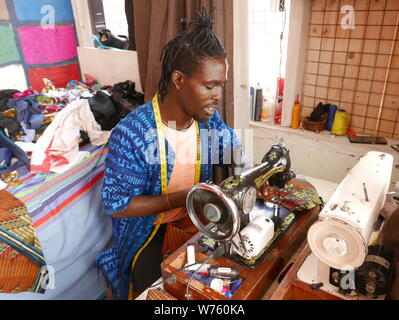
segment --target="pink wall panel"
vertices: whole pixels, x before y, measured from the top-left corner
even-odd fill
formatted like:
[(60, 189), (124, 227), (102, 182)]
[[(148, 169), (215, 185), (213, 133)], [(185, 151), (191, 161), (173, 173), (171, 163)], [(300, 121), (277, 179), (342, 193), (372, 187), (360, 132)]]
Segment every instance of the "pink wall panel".
[(22, 49), (25, 59), (27, 65), (48, 64), (55, 63), (74, 58), (77, 56), (77, 43), (75, 34), (75, 30), (73, 26), (55, 26), (54, 29), (44, 29), (39, 26), (34, 26), (32, 27), (20, 27), (19, 30), (20, 40)]

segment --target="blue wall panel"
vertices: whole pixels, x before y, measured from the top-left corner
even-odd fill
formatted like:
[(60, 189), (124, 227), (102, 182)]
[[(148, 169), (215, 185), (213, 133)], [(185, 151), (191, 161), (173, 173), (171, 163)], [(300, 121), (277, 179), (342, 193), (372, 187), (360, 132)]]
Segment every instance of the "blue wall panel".
[[(14, 5), (17, 18), (21, 21), (31, 21), (40, 22), (42, 18), (54, 13), (54, 23), (70, 22), (74, 20), (72, 8), (70, 0), (14, 0)], [(43, 6), (51, 6), (50, 10)], [(42, 8), (45, 10), (42, 13)]]

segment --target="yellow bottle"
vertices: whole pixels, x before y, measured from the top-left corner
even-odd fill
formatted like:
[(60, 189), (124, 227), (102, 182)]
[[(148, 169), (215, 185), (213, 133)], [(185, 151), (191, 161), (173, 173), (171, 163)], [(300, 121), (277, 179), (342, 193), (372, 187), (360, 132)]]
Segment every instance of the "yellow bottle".
[(346, 111), (341, 109), (336, 111), (332, 127), (331, 133), (335, 135), (345, 135), (347, 131), (347, 120), (348, 114), (345, 112)]
[(300, 109), (299, 96), (298, 94), (294, 105), (292, 111), (292, 128), (296, 129), (299, 128), (300, 120)]

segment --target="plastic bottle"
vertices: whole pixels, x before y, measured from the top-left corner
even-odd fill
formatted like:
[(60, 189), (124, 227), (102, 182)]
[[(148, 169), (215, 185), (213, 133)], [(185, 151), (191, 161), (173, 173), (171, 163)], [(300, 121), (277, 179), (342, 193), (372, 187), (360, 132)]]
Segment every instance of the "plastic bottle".
[(274, 117), (274, 123), (278, 125), (282, 124), (281, 123), (282, 107), (282, 101), (277, 104), (276, 105)]
[(258, 83), (257, 87), (255, 91), (255, 121), (260, 121), (261, 119), (261, 115), (263, 104), (263, 90), (259, 83)]
[(266, 98), (263, 99), (263, 104), (261, 114), (261, 121), (268, 121), (269, 116), (269, 112), (268, 103)]
[(292, 112), (292, 128), (295, 129), (299, 128), (300, 120), (300, 110), (299, 95), (297, 95), (296, 100), (293, 107)]
[(333, 124), (335, 115), (337, 108), (337, 106), (335, 105), (330, 105), (329, 108), (328, 113), (328, 117), (326, 125), (327, 130), (331, 131), (332, 129)]
[(347, 130), (347, 120), (348, 114), (345, 112), (346, 111), (341, 109), (336, 111), (332, 127), (332, 129), (331, 133), (335, 135), (345, 135)]

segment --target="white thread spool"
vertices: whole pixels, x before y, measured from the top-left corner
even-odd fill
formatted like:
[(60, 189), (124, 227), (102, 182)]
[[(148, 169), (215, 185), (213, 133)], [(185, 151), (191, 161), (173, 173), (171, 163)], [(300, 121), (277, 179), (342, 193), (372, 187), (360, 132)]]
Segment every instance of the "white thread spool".
[(210, 285), (210, 289), (211, 288), (216, 291), (220, 293), (224, 292), (223, 291), (223, 280), (219, 278), (215, 278), (211, 281)]
[(190, 265), (195, 264), (195, 250), (194, 245), (190, 243), (191, 244), (187, 244), (187, 265)]

